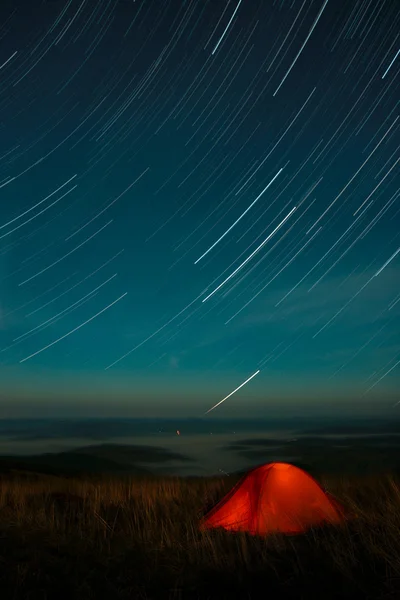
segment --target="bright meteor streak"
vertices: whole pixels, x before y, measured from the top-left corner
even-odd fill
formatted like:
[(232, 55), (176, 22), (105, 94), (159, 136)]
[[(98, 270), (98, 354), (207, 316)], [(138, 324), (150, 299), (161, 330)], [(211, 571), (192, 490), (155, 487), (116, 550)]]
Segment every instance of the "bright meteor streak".
[(247, 213), (252, 207), (259, 199), (272, 184), (282, 171), (283, 169), (282, 167), (278, 172), (263, 190), (249, 206), (239, 217), (217, 240), (214, 244), (197, 259), (193, 264), (196, 264), (203, 258), (220, 242)]
[(296, 209), (296, 205), (286, 216), (279, 224), (267, 237), (239, 266), (220, 284), (207, 296), (202, 300), (203, 303), (209, 299), (212, 296), (227, 282), (240, 270), (248, 263), (251, 259), (273, 236), (280, 228)]
[(205, 414), (209, 413), (217, 407), (227, 399), (235, 393), (252, 379), (261, 371), (259, 370), (258, 370), (239, 386), (227, 396), (207, 411), (206, 412)]

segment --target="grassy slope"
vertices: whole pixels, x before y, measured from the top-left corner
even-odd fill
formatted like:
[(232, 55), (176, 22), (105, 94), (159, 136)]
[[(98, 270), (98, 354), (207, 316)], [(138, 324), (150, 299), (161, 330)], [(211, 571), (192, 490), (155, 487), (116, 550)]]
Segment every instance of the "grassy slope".
[(342, 479), (338, 476), (322, 478), (322, 483), (348, 507), (356, 510), (360, 518), (342, 528), (325, 528), (297, 537), (272, 536), (262, 539), (218, 531), (199, 532), (198, 521), (205, 508), (221, 498), (235, 482), (236, 478), (212, 479), (120, 479), (108, 477), (101, 479), (81, 479), (21, 475), (13, 478), (5, 477), (0, 482), (0, 598), (5, 599), (109, 599), (204, 598), (216, 599), (231, 598), (351, 598), (400, 599), (400, 483), (392, 475)]

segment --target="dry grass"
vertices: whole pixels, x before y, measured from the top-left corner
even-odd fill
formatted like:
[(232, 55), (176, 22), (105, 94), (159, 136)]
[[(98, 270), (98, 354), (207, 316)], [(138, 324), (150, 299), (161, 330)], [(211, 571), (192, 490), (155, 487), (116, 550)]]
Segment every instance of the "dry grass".
[(5, 599), (98, 599), (213, 598), (297, 598), (368, 598), (380, 600), (400, 598), (400, 485), (392, 475), (378, 477), (322, 480), (323, 485), (358, 515), (357, 519), (340, 528), (330, 527), (313, 530), (303, 536), (289, 537), (278, 535), (262, 539), (240, 534), (231, 534), (221, 531), (198, 531), (198, 521), (204, 510), (224, 495), (235, 482), (232, 478), (200, 480), (170, 479), (148, 480), (81, 480), (50, 478), (2, 480), (0, 484), (0, 598)]

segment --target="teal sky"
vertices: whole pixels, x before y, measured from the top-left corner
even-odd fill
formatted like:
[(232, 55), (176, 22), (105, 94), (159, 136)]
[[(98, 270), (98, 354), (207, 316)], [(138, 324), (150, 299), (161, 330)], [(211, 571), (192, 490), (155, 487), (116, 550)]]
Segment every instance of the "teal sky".
[(221, 2), (188, 3), (175, 0), (164, 4), (135, 2), (45, 2), (21, 0), (15, 8), (0, 6), (0, 23), (7, 23), (0, 52), (0, 416), (106, 414), (199, 416), (259, 371), (251, 381), (214, 410), (214, 416), (268, 415), (270, 410), (398, 411), (400, 348), (399, 73), (396, 39), (400, 25), (397, 3), (389, 0), (377, 14), (373, 3), (355, 18), (351, 3), (245, 2), (226, 7)]

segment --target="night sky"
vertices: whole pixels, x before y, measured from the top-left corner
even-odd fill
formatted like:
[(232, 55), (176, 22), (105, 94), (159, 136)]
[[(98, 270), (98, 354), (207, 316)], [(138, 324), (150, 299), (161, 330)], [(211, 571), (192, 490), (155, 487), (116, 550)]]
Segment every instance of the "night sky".
[(400, 12), (397, 0), (197, 0), (17, 0), (3, 1), (0, 12), (0, 415), (112, 414), (201, 416), (249, 379), (248, 383), (208, 414), (227, 417), (268, 414), (270, 408), (332, 407), (379, 406), (388, 414), (398, 412), (400, 361), (400, 114)]

